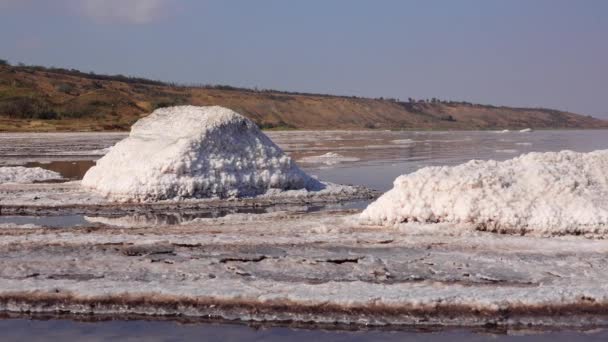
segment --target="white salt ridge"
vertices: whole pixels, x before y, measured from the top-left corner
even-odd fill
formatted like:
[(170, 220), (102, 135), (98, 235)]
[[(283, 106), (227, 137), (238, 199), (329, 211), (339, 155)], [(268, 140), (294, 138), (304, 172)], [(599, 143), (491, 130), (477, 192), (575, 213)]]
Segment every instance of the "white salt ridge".
[(304, 163), (309, 163), (331, 165), (335, 165), (344, 162), (353, 162), (361, 160), (355, 157), (347, 157), (334, 152), (329, 152), (322, 155), (304, 157), (298, 160), (299, 162)]
[(399, 139), (395, 140), (390, 141), (395, 144), (414, 144), (415, 142), (414, 140), (410, 139)]
[(534, 131), (530, 128), (526, 128), (519, 131), (521, 133), (528, 133)]
[(398, 225), (404, 222), (442, 222), (470, 224), (479, 229), (547, 235), (576, 234), (608, 234), (608, 154), (608, 150), (585, 153), (578, 153), (570, 151), (526, 154), (503, 162), (474, 160), (454, 167), (427, 167), (408, 175), (402, 175), (395, 180), (393, 188), (367, 207), (360, 216), (361, 221), (367, 224), (384, 225)]
[(19, 166), (13, 167), (0, 167), (0, 184), (7, 183), (20, 183), (18, 184), (55, 180), (61, 180), (63, 177), (59, 173), (38, 167), (30, 168)]
[(293, 161), (250, 120), (229, 109), (217, 106), (207, 107), (180, 106), (159, 109), (134, 124), (128, 137), (118, 143), (85, 174), (82, 185), (114, 200), (123, 201), (152, 201), (170, 199), (220, 197), (221, 198), (254, 196), (266, 193), (270, 189), (290, 190), (297, 189), (316, 190), (323, 187), (321, 183), (311, 178), (298, 168)]
[(113, 147), (108, 147), (106, 148), (94, 150), (89, 151), (88, 154), (95, 155), (104, 155), (108, 153), (111, 149)]
[(33, 224), (23, 224), (7, 223), (3, 223), (1, 224), (0, 225), (0, 229), (38, 229), (43, 227)]

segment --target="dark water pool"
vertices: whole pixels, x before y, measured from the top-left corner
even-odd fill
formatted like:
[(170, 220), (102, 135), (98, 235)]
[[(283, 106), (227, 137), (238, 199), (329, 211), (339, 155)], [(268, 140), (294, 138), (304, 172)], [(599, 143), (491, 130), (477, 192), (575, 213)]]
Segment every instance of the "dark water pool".
[(0, 321), (1, 340), (30, 342), (43, 341), (175, 341), (301, 341), (309, 342), (336, 341), (494, 341), (549, 341), (553, 342), (566, 341), (608, 341), (608, 331), (599, 329), (583, 331), (567, 330), (547, 332), (528, 330), (488, 330), (478, 329), (412, 330), (359, 330), (355, 331), (278, 327), (250, 326), (238, 324), (218, 324), (204, 323), (188, 324), (164, 321), (118, 321), (86, 322), (60, 319), (46, 320), (6, 319)]

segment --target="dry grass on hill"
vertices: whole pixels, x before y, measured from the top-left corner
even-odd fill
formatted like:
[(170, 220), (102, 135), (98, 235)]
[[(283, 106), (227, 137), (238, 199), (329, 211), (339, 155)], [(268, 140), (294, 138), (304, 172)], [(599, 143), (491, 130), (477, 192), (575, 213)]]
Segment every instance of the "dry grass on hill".
[(262, 127), (268, 129), (442, 129), (517, 129), (531, 127), (538, 129), (553, 128), (608, 128), (608, 122), (587, 116), (547, 109), (497, 107), (459, 102), (403, 102), (392, 99), (375, 99), (317, 94), (306, 94), (264, 90), (260, 91), (222, 86), (200, 86), (194, 87), (180, 86), (138, 78), (89, 74), (71, 70), (24, 66), (16, 67), (6, 65), (0, 67), (0, 131), (96, 131), (127, 130), (136, 121), (158, 107), (184, 104), (201, 105), (219, 105), (231, 108), (249, 117)]

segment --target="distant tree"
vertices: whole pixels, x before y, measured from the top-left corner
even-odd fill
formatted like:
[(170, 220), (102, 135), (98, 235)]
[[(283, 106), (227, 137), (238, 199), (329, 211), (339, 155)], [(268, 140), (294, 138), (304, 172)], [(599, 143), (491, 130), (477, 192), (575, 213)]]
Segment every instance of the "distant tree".
[(408, 97), (408, 102), (411, 103), (415, 102), (415, 99), (411, 97)]
[(9, 60), (1, 59), (0, 60), (0, 66), (6, 66), (10, 65), (8, 61)]

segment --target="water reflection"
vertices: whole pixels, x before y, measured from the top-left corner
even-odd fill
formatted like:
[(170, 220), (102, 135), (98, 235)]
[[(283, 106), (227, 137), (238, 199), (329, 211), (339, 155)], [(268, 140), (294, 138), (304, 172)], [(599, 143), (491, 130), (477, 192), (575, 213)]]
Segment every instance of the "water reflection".
[(34, 216), (0, 216), (0, 224), (12, 228), (17, 225), (27, 228), (43, 227), (48, 228), (61, 228), (103, 225), (125, 228), (134, 228), (167, 225), (185, 224), (198, 220), (196, 219), (218, 218), (233, 214), (260, 214), (281, 211), (297, 214), (309, 213), (332, 210), (364, 209), (371, 200), (356, 200), (347, 202), (315, 205), (279, 205), (250, 208), (214, 209), (191, 211), (172, 211), (152, 212), (119, 216), (96, 216), (74, 215)]
[(217, 341), (384, 341), (483, 341), (491, 340), (499, 342), (506, 341), (545, 341), (552, 342), (581, 340), (588, 341), (605, 341), (608, 337), (608, 332), (603, 330), (575, 331), (571, 330), (548, 332), (529, 330), (446, 329), (440, 330), (386, 330), (374, 329), (358, 331), (296, 328), (258, 325), (252, 326), (237, 324), (215, 324), (209, 323), (185, 324), (176, 322), (135, 320), (131, 321), (106, 321), (94, 323), (61, 319), (46, 320), (6, 319), (0, 321), (3, 341), (25, 341), (29, 342), (44, 341), (104, 341), (118, 339), (132, 341), (188, 341), (192, 340)]
[(95, 165), (95, 161), (91, 160), (80, 160), (78, 161), (64, 161), (36, 162), (30, 162), (23, 165), (26, 167), (40, 167), (49, 170), (57, 172), (61, 174), (63, 178), (71, 180), (77, 180), (81, 179), (84, 175), (91, 167)]

